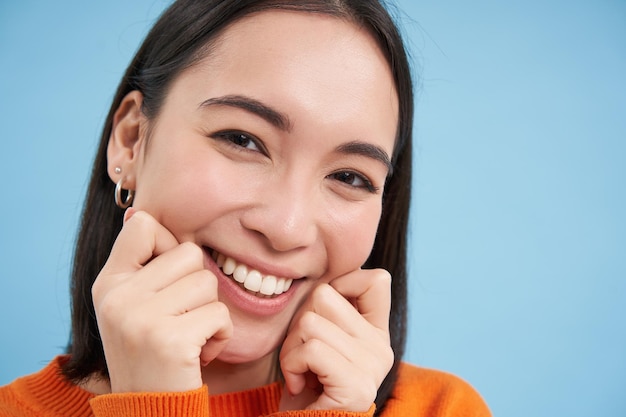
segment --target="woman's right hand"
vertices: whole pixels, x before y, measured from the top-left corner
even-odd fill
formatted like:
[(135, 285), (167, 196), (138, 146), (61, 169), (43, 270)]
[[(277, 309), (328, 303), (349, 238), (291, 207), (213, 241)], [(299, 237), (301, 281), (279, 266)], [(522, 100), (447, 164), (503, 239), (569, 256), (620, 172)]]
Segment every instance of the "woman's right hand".
[(214, 359), (224, 347), (232, 334), (232, 324), (227, 307), (218, 301), (216, 276), (204, 268), (203, 250), (193, 243), (179, 243), (169, 231), (148, 214), (131, 208), (126, 211), (124, 225), (114, 244), (109, 257), (92, 288), (93, 300), (109, 373), (112, 392), (178, 392), (196, 389), (202, 386), (201, 367)]

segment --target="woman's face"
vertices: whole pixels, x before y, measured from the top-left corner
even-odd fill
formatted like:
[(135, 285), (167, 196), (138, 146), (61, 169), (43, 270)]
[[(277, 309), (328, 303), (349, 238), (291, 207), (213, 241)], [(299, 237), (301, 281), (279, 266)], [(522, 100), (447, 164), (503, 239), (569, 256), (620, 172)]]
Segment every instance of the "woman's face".
[[(372, 36), (357, 26), (332, 17), (303, 13), (271, 11), (247, 17), (227, 28), (208, 57), (182, 73), (172, 84), (158, 116), (150, 122), (150, 138), (140, 137), (140, 156), (133, 164), (136, 193), (133, 207), (150, 213), (182, 242), (191, 241), (205, 249), (205, 266), (218, 277), (219, 299), (228, 306), (234, 326), (234, 336), (218, 359), (232, 363), (243, 363), (266, 357), (280, 345), (293, 315), (314, 286), (360, 268), (371, 251), (381, 213), (382, 194), (395, 137), (398, 114), (397, 96), (389, 67)], [(229, 275), (235, 266), (240, 284), (220, 269), (212, 257), (227, 258), (225, 270)]]

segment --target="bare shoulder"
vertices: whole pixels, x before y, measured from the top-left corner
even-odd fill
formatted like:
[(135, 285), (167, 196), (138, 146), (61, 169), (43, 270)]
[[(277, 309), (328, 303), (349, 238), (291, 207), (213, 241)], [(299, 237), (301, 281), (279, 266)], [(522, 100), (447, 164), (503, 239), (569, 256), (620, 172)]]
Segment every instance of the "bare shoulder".
[(382, 415), (387, 417), (396, 416), (437, 417), (451, 416), (486, 417), (491, 416), (488, 406), (478, 392), (468, 383), (459, 377), (446, 372), (419, 367), (406, 363), (401, 363), (398, 378), (392, 397), (388, 401)]

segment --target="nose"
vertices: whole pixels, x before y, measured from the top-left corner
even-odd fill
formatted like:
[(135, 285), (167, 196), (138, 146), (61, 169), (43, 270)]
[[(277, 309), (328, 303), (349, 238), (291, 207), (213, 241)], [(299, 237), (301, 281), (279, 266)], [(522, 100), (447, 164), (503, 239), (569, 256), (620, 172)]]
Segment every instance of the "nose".
[(300, 249), (313, 244), (317, 238), (318, 232), (318, 223), (317, 216), (320, 211), (316, 209), (319, 198), (311, 188), (292, 180), (293, 181), (278, 181), (273, 184), (269, 183), (255, 194), (255, 200), (242, 215), (241, 220), (243, 227), (262, 236), (268, 246), (275, 251), (284, 252)]

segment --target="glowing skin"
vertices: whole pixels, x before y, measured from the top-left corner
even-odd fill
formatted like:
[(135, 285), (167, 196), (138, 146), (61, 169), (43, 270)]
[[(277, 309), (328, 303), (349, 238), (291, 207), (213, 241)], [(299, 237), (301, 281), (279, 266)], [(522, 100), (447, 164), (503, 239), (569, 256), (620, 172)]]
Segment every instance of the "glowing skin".
[[(241, 19), (226, 30), (210, 55), (178, 76), (171, 86), (156, 120), (149, 121), (132, 109), (121, 119), (136, 123), (136, 141), (113, 134), (109, 150), (109, 174), (115, 182), (120, 178), (113, 167), (124, 166), (125, 188), (135, 189), (134, 209), (147, 212), (180, 242), (191, 242), (203, 249), (203, 266), (217, 277), (217, 299), (227, 307), (234, 332), (215, 360), (204, 367), (202, 377), (213, 393), (263, 383), (249, 375), (270, 372), (293, 316), (316, 286), (359, 269), (370, 253), (381, 213), (382, 192), (388, 171), (384, 158), (392, 155), (398, 115), (397, 99), (390, 68), (371, 35), (351, 23), (327, 16), (289, 12), (266, 12)], [(231, 386), (224, 382), (223, 375), (230, 375)]]

